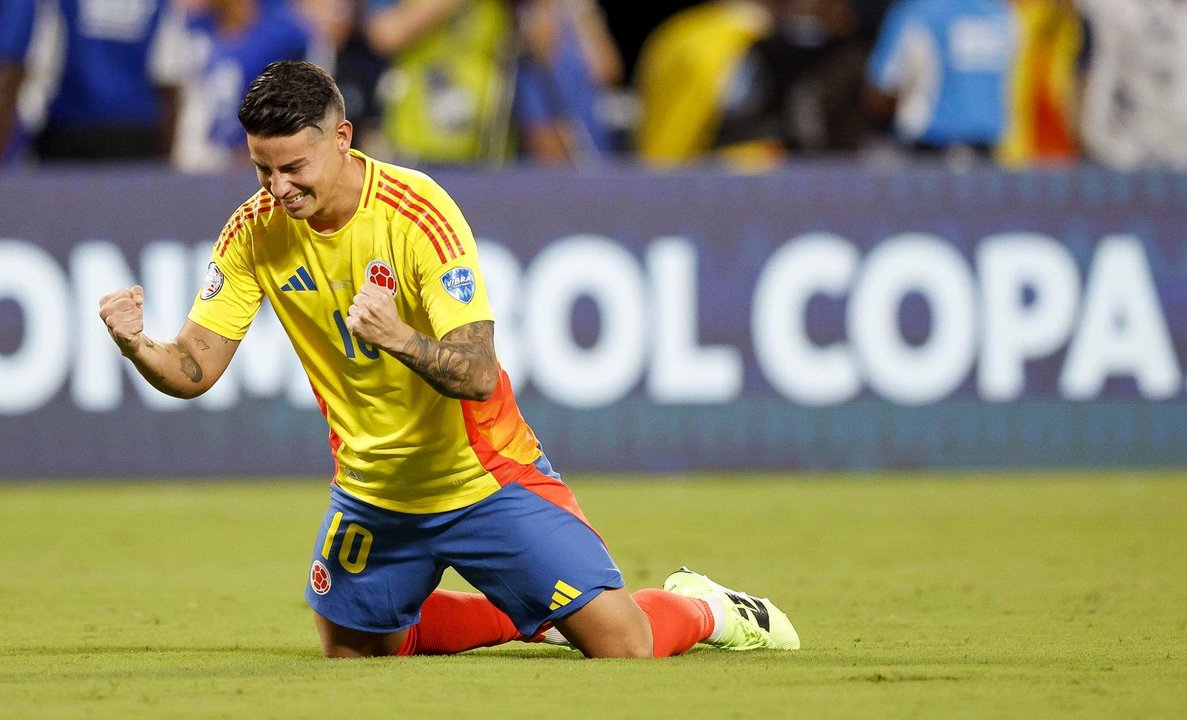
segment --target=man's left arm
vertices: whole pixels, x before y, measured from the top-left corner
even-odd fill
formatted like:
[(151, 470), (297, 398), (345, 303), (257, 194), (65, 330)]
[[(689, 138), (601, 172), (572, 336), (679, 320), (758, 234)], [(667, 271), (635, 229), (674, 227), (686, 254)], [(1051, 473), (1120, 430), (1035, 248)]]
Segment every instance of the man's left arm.
[(450, 398), (483, 401), (490, 397), (497, 385), (499, 369), (494, 347), (493, 322), (488, 320), (469, 323), (453, 329), (438, 340), (415, 330), (400, 318), (390, 291), (372, 283), (364, 283), (347, 313), (346, 328), (359, 339), (383, 350), (402, 362), (442, 395)]

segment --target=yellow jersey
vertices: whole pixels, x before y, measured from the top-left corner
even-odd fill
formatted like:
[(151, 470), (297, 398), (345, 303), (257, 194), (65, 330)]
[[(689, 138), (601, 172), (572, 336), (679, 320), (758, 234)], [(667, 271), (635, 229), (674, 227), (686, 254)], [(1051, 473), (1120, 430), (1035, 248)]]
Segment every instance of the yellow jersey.
[(1085, 40), (1080, 18), (1073, 7), (1044, 0), (1014, 0), (1013, 8), (1020, 30), (1018, 49), (1012, 72), (1010, 114), (1005, 133), (997, 149), (997, 160), (1014, 167), (1038, 162), (1071, 161), (1079, 156), (1076, 125), (1080, 70), (1078, 66), (1082, 47)]
[(710, 152), (722, 118), (723, 98), (728, 89), (729, 81), (753, 44), (771, 30), (771, 14), (760, 3), (738, 0), (720, 0), (699, 4), (680, 11), (662, 23), (648, 38), (640, 52), (636, 73), (641, 107), (640, 119), (635, 138), (640, 156), (649, 163), (664, 166), (693, 161)]
[(518, 410), (506, 373), (501, 370), (495, 393), (484, 403), (444, 397), (400, 361), (352, 337), (344, 319), (361, 284), (370, 281), (392, 290), (400, 317), (415, 330), (438, 339), (464, 324), (493, 319), (471, 231), (454, 201), (431, 178), (413, 170), (379, 162), (352, 150), (365, 164), (365, 181), (356, 212), (343, 228), (330, 233), (316, 232), (305, 220), (292, 220), (263, 188), (232, 214), (215, 245), (206, 280), (189, 313), (191, 321), (232, 340), (242, 339), (267, 296), (304, 367), (328, 425), (335, 470), (333, 482), (359, 499), (392, 510), (411, 513), (443, 512), (476, 503), (509, 482), (540, 477), (533, 463), (541, 456), (538, 441)]

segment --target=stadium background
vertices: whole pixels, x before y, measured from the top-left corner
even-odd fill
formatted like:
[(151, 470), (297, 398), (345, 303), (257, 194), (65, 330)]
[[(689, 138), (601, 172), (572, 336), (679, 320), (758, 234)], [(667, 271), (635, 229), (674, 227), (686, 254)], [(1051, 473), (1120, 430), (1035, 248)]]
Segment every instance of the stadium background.
[[(1187, 459), (1183, 397), (1187, 257), (1183, 255), (1187, 175), (1162, 168), (1114, 171), (1088, 161), (1018, 167), (864, 153), (789, 160), (757, 173), (707, 162), (657, 171), (625, 154), (594, 167), (546, 168), (527, 161), (499, 167), (434, 167), (433, 174), (458, 200), (480, 241), (498, 322), (498, 346), (532, 422), (557, 466), (567, 471), (814, 470), (822, 469), (1178, 467)], [(148, 289), (149, 331), (166, 336), (179, 326), (202, 275), (213, 235), (254, 183), (247, 168), (191, 176), (157, 165), (14, 164), (0, 178), (0, 429), (3, 477), (324, 474), (329, 468), (324, 426), (291, 351), (267, 312), (249, 337), (226, 380), (206, 397), (190, 405), (158, 396), (119, 358), (93, 313), (97, 296), (139, 281)], [(652, 3), (644, 10), (606, 1), (602, 6), (629, 69), (650, 29), (691, 2)], [(887, 2), (858, 2), (861, 32), (872, 36)]]
[[(533, 423), (557, 465), (569, 471), (938, 468), (1173, 467), (1187, 460), (1183, 398), (1187, 265), (1182, 250), (1187, 178), (1161, 172), (1121, 174), (1090, 167), (1009, 173), (990, 167), (957, 173), (938, 165), (884, 171), (851, 164), (815, 164), (753, 177), (703, 169), (659, 175), (635, 167), (575, 175), (525, 169), (489, 173), (443, 172), (437, 175), (461, 204), (478, 236), (499, 322), (498, 346)], [(184, 319), (226, 208), (251, 189), (251, 177), (190, 177), (144, 169), (47, 171), (0, 178), (2, 331), (0, 422), (7, 476), (326, 474), (329, 464), (324, 425), (290, 348), (271, 316), (258, 320), (225, 382), (193, 404), (159, 397), (121, 360), (94, 314), (97, 296), (137, 280), (147, 287), (149, 331), (168, 336)]]

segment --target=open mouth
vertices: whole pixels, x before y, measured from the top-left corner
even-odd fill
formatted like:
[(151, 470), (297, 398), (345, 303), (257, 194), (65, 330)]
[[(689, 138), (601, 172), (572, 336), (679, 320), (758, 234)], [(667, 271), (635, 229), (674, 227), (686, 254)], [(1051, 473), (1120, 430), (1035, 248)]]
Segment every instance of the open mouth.
[(297, 209), (303, 204), (307, 197), (307, 193), (301, 193), (296, 195), (280, 199), (280, 203), (287, 209)]

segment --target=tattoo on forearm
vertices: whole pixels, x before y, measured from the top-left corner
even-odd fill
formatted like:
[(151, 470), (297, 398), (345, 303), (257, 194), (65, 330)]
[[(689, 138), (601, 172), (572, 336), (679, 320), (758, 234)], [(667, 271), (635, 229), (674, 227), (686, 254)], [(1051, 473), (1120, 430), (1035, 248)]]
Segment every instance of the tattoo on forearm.
[(476, 396), (478, 388), (490, 387), (496, 379), (498, 367), (493, 348), (493, 323), (486, 321), (465, 325), (447, 334), (440, 342), (417, 332), (395, 356), (421, 376), (437, 391), (449, 397), (462, 398)]
[[(204, 372), (201, 365), (187, 347), (176, 341), (165, 343), (153, 341), (147, 336), (143, 336), (142, 348), (159, 348), (147, 356), (129, 356), (143, 377), (152, 385), (163, 393), (176, 397), (194, 397), (203, 390)], [(186, 386), (185, 379), (199, 388)], [(195, 344), (209, 345), (198, 339)]]
[(190, 353), (184, 350), (180, 350), (180, 364), (183, 374), (194, 383), (200, 383), (203, 377), (203, 372), (200, 365), (196, 361)]

